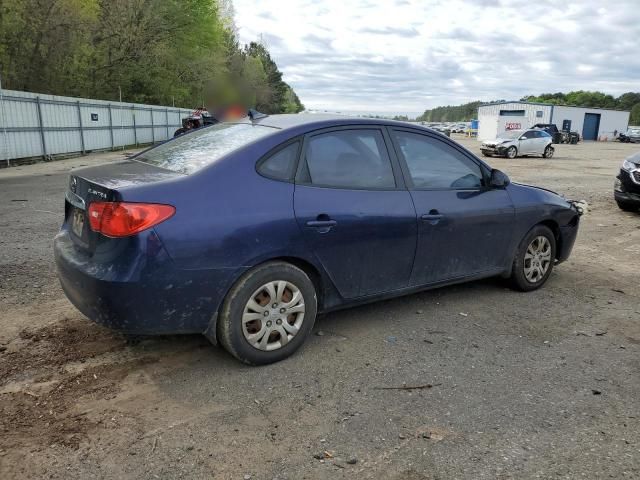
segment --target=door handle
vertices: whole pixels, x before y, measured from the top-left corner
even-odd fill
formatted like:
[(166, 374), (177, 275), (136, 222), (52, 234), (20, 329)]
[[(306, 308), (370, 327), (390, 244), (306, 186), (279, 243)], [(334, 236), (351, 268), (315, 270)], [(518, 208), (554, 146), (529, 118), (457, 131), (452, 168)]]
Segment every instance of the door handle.
[(314, 221), (309, 221), (305, 224), (309, 227), (317, 227), (315, 228), (322, 227), (332, 227), (338, 224), (335, 220), (316, 220)]
[(316, 220), (307, 221), (306, 224), (307, 227), (316, 228), (319, 233), (328, 233), (337, 223), (336, 221), (331, 219), (329, 215), (324, 213), (317, 215)]
[(423, 221), (428, 222), (432, 225), (436, 225), (440, 220), (444, 218), (444, 215), (440, 214), (437, 210), (433, 209), (428, 214), (424, 214), (420, 217)]

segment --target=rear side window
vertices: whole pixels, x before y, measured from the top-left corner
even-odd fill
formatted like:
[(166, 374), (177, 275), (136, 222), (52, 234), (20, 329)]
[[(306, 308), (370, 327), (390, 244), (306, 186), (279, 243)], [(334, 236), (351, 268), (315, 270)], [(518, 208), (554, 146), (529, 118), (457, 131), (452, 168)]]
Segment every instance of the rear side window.
[(439, 140), (424, 135), (395, 130), (394, 134), (400, 148), (401, 153), (407, 165), (414, 187), (420, 189), (476, 189), (482, 186), (483, 178), (480, 166), (451, 146)]
[(354, 130), (335, 131), (311, 137), (307, 143), (305, 152), (306, 170), (303, 175), (303, 181), (314, 185), (341, 188), (373, 189), (396, 188), (395, 180), (383, 136), (379, 130), (370, 129)]
[(189, 174), (213, 163), (225, 155), (258, 139), (277, 131), (277, 129), (261, 125), (221, 123), (216, 125), (204, 128), (185, 134), (146, 151), (135, 157), (135, 160), (140, 161), (180, 173)]
[(258, 172), (262, 175), (273, 179), (286, 181), (291, 179), (293, 175), (293, 171), (295, 167), (299, 146), (299, 142), (295, 142), (279, 150), (275, 153), (258, 164)]

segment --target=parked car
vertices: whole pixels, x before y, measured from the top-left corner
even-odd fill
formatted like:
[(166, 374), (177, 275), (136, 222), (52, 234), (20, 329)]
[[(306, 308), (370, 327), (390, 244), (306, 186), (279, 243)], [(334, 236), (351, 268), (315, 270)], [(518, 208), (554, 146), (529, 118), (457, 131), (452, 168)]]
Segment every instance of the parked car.
[(614, 197), (620, 209), (627, 211), (637, 211), (640, 207), (640, 152), (638, 152), (624, 160), (621, 166), (620, 171), (614, 182)]
[(526, 292), (543, 286), (555, 266), (569, 257), (578, 231), (579, 213), (570, 202), (548, 190), (510, 182), (505, 174), (489, 166), (459, 144), (425, 127), (384, 120), (302, 114), (265, 116), (258, 119), (217, 124), (165, 142), (124, 161), (72, 171), (66, 197), (64, 223), (53, 244), (61, 286), (72, 303), (91, 320), (131, 334), (202, 333), (246, 364), (265, 364), (283, 359), (299, 348), (313, 328), (316, 314), (436, 287), (493, 276), (509, 277), (512, 287)]
[(504, 132), (495, 140), (484, 141), (481, 146), (481, 151), (484, 156), (492, 156), (497, 155), (513, 159), (518, 156), (535, 155), (541, 155), (545, 158), (549, 158), (553, 157), (555, 150), (552, 144), (552, 139), (550, 135), (544, 131), (536, 129), (530, 129), (528, 130), (513, 130)]
[(197, 129), (213, 125), (219, 122), (217, 118), (213, 116), (204, 108), (197, 108), (187, 117), (182, 119), (182, 127), (178, 129), (174, 132), (174, 138)]
[(625, 143), (640, 143), (640, 128), (629, 128), (626, 133), (620, 133), (616, 140)]
[(574, 132), (559, 130), (555, 124), (536, 124), (531, 128), (543, 130), (548, 133), (552, 138), (553, 143), (558, 144), (562, 143), (569, 144), (577, 144), (580, 140), (580, 136), (578, 132)]
[(464, 133), (466, 130), (466, 125), (462, 124), (453, 124), (455, 125), (451, 125), (450, 129), (451, 133)]
[(432, 125), (431, 129), (436, 131), (448, 137), (450, 136), (451, 131), (450, 127), (444, 124), (442, 124)]

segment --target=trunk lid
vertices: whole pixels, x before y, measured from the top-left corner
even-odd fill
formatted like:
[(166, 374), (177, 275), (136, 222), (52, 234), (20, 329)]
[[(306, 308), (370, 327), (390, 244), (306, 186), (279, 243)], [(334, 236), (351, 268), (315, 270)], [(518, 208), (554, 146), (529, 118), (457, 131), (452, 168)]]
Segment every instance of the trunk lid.
[(65, 196), (65, 224), (68, 228), (71, 238), (76, 245), (89, 253), (93, 253), (102, 250), (110, 244), (122, 243), (122, 239), (111, 239), (91, 230), (87, 213), (90, 203), (96, 201), (121, 201), (126, 200), (126, 191), (136, 186), (183, 177), (181, 174), (169, 171), (149, 164), (129, 160), (127, 161), (85, 168), (74, 171), (70, 174), (69, 183)]

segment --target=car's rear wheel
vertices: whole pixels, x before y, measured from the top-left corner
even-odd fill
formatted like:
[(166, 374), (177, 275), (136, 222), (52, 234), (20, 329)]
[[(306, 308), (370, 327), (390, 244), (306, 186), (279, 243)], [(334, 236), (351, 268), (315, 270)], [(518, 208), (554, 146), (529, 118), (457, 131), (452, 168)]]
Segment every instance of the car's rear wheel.
[(637, 204), (621, 201), (616, 201), (617, 204), (620, 209), (624, 211), (630, 212), (634, 212), (638, 210), (639, 208)]
[(512, 159), (516, 158), (517, 154), (517, 150), (515, 146), (512, 146), (508, 148), (506, 154), (507, 158)]
[(296, 351), (303, 343), (313, 327), (317, 311), (317, 297), (314, 285), (305, 272), (291, 264), (284, 262), (268, 262), (246, 273), (238, 280), (225, 299), (218, 324), (218, 337), (223, 347), (236, 358), (245, 363), (255, 365), (269, 364), (284, 359)]
[(531, 291), (541, 287), (547, 280), (551, 274), (556, 256), (556, 241), (553, 232), (547, 227), (543, 225), (538, 225), (529, 231), (520, 244), (512, 265), (511, 280), (512, 285), (515, 289), (523, 291)]
[(545, 148), (543, 155), (544, 158), (552, 158), (554, 154), (555, 150), (553, 146), (549, 145)]

